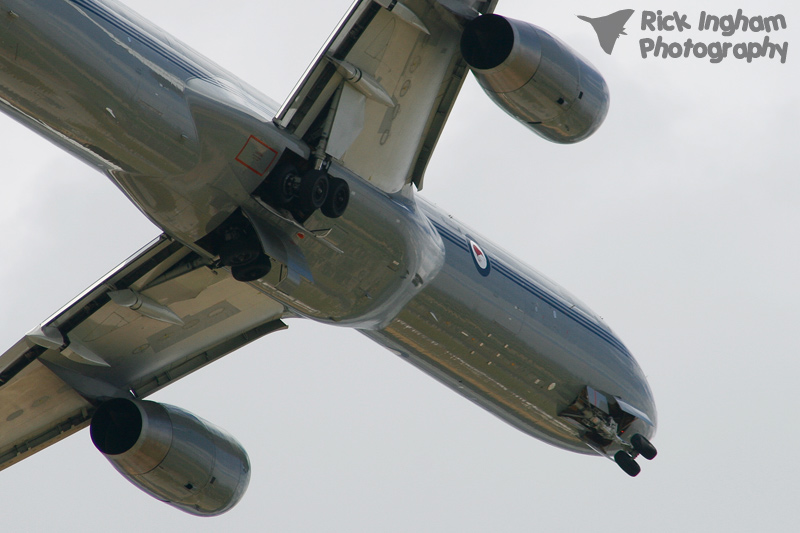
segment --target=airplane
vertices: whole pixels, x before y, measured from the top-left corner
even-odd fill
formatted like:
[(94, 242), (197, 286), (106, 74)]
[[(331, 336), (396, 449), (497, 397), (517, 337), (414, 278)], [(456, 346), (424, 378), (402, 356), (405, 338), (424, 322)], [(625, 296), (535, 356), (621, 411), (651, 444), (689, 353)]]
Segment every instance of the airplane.
[(578, 15), (578, 18), (590, 23), (595, 31), (602, 49), (610, 56), (618, 38), (622, 35), (626, 35), (624, 26), (635, 11), (631, 9), (623, 9), (606, 16), (593, 18), (585, 16)]
[(282, 106), (114, 0), (0, 0), (0, 107), (3, 112), (100, 171), (163, 233), (0, 354), (0, 471), (88, 426), (94, 445), (126, 479), (153, 497), (194, 516), (214, 516), (230, 510), (244, 496), (250, 477), (250, 459), (241, 445), (222, 429), (178, 407), (147, 401), (146, 397), (235, 350), (302, 319), (354, 329), (524, 433), (567, 451), (609, 458), (631, 477), (640, 474), (637, 458), (654, 459), (657, 416), (653, 394), (637, 361), (603, 320), (571, 294), (421, 197), (427, 164), (469, 70), (498, 107), (544, 139), (565, 145), (586, 139), (601, 126), (609, 105), (608, 85), (593, 66), (545, 29), (495, 14), (496, 0), (355, 0)]

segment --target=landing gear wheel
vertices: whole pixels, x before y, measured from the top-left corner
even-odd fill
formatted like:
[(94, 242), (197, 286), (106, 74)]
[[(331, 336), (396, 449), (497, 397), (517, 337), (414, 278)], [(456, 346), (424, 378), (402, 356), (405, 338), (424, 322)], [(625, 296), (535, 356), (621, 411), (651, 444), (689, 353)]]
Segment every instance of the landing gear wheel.
[(292, 165), (287, 165), (277, 170), (269, 183), (268, 192), (271, 202), (277, 207), (285, 207), (294, 200), (300, 180), (299, 174), (296, 168)]
[(242, 282), (248, 282), (257, 280), (267, 275), (271, 269), (271, 263), (269, 257), (261, 253), (258, 257), (246, 264), (233, 266), (231, 269), (232, 274), (235, 280)]
[(621, 450), (616, 453), (614, 457), (615, 461), (625, 473), (632, 477), (637, 476), (640, 472), (641, 468), (631, 456), (626, 452)]
[(259, 244), (240, 235), (232, 238), (224, 242), (220, 248), (219, 254), (222, 265), (234, 267), (244, 265), (256, 259), (262, 253)]
[(657, 455), (657, 451), (650, 441), (642, 435), (637, 433), (632, 437), (630, 442), (634, 449), (646, 459), (651, 460)]
[(312, 213), (324, 204), (328, 194), (329, 186), (328, 176), (325, 172), (318, 170), (310, 170), (302, 176), (298, 192), (297, 200), (299, 211), (306, 213)]
[(334, 178), (329, 178), (330, 187), (325, 201), (321, 208), (321, 212), (328, 218), (337, 218), (343, 215), (349, 202), (350, 195), (350, 191), (348, 183), (342, 179)]

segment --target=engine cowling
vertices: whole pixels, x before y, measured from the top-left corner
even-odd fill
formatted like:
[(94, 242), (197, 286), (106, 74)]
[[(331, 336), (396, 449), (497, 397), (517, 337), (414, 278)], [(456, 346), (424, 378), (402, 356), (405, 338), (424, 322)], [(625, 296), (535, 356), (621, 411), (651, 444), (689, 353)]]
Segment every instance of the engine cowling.
[(156, 498), (188, 513), (201, 516), (215, 516), (228, 511), (241, 499), (249, 483), (250, 473), (249, 458), (242, 447), (234, 438), (207, 422), (179, 408), (154, 402), (119, 398), (101, 404), (94, 416), (91, 425), (91, 437), (94, 444), (121, 474), (142, 490)]
[(461, 41), (461, 52), (485, 92), (506, 112), (544, 138), (557, 143), (573, 143), (588, 138), (602, 123), (609, 107), (609, 91), (604, 79), (591, 64), (554, 36), (534, 25), (493, 14), (478, 17), (466, 24)]

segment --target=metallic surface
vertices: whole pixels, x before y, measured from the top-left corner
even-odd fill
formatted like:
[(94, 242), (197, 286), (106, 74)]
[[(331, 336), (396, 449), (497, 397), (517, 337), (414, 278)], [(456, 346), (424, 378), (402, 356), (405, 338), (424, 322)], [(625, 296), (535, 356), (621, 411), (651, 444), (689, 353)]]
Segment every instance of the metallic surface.
[[(656, 420), (654, 400), (643, 373), (625, 346), (599, 317), (568, 293), (537, 272), (511, 257), (474, 232), (429, 204), (419, 201), (446, 243), (446, 263), (437, 278), (419, 295), (383, 330), (364, 332), (459, 393), (525, 432), (556, 446), (582, 453), (595, 453), (584, 441), (581, 434), (558, 416), (573, 401), (587, 384), (625, 399)], [(469, 247), (470, 240), (479, 242), (490, 263), (490, 273), (484, 277), (475, 265)], [(639, 429), (648, 438), (654, 433), (655, 427), (643, 423)]]
[[(415, 187), (462, 82), (465, 66), (455, 45), (470, 12), (492, 10), (495, 3), (419, 0), (403, 2), (429, 33), (369, 1), (356, 2), (325, 50), (340, 51), (349, 63), (378, 80), (407, 113), (386, 116), (389, 107), (367, 99), (364, 132), (388, 116), (387, 151), (403, 159), (386, 159), (359, 136), (341, 158), (324, 161), (329, 175), (347, 181), (352, 195), (345, 215), (332, 220), (317, 212), (300, 223), (287, 212), (270, 207), (257, 193), (284, 161), (307, 163), (316, 149), (307, 133), (313, 119), (322, 118), (341, 77), (327, 60), (316, 61), (276, 119), (275, 103), (112, 0), (0, 0), (0, 10), (18, 15), (0, 22), (0, 109), (106, 174), (165, 234), (41, 325), (41, 331), (0, 355), (0, 405), (24, 397), (34, 377), (43, 381), (32, 389), (43, 398), (61, 390), (71, 397), (67, 407), (44, 416), (14, 406), (0, 436), (0, 469), (57, 440), (58, 430), (71, 431), (86, 424), (96, 406), (111, 398), (140, 398), (255, 339), (284, 327), (283, 319), (298, 317), (355, 328), (477, 404), (525, 432), (563, 449), (612, 457), (619, 442), (604, 448), (592, 431), (608, 431), (614, 423), (596, 426), (562, 416), (589, 387), (625, 404), (629, 428), (651, 439), (657, 422), (653, 397), (641, 369), (620, 340), (597, 316), (567, 292), (417, 196)], [(515, 43), (505, 65), (483, 69), (481, 82), (495, 100), (549, 139), (570, 142), (584, 137), (600, 124), (609, 100), (604, 81), (592, 68), (549, 34), (530, 25), (510, 21)], [(225, 449), (228, 494), (236, 491), (233, 476), (247, 464), (232, 441), (181, 410), (167, 407), (175, 441), (157, 467), (138, 481), (147, 491), (206, 510), (215, 506), (195, 498), (195, 488), (210, 484), (201, 466), (179, 466), (184, 457), (201, 465), (213, 450)], [(251, 225), (272, 262), (269, 274), (251, 283), (236, 282), (207, 243), (210, 234), (237, 214)], [(362, 61), (364, 41), (385, 36), (384, 60), (367, 69)], [(145, 297), (154, 317), (114, 300), (111, 294), (128, 289)], [(154, 445), (153, 452), (122, 463), (134, 473), (158, 461), (164, 446)], [(420, 61), (409, 87), (422, 87), (420, 93), (402, 96), (404, 64), (413, 65), (417, 50)], [(164, 416), (141, 409), (158, 443)], [(199, 476), (188, 489), (162, 467), (183, 476)], [(379, 180), (369, 169), (389, 167)], [(107, 366), (86, 364), (89, 353)], [(368, 114), (370, 105), (380, 106), (380, 117)], [(375, 76), (391, 66), (394, 78)], [(171, 312), (183, 325), (164, 321)]]
[[(225, 270), (213, 271), (199, 261), (183, 246), (163, 235), (116, 268), (0, 356), (0, 421), (0, 469), (7, 467), (88, 424), (97, 403), (111, 397), (144, 397), (250, 342), (286, 327), (280, 319), (285, 313), (285, 308), (252, 286), (235, 282)], [(148, 317), (114, 302), (109, 295), (112, 288), (121, 290), (129, 287), (176, 310), (184, 322), (183, 327)], [(72, 348), (79, 344), (108, 362), (105, 366), (89, 365), (86, 361), (65, 356), (67, 343)]]
[[(115, 399), (101, 405), (94, 417), (91, 428), (92, 440), (121, 474), (139, 488), (158, 499), (191, 514), (203, 516), (215, 516), (230, 510), (243, 496), (250, 479), (250, 463), (246, 452), (234, 438), (207, 422), (181, 409), (153, 402), (124, 399)], [(120, 427), (112, 422), (120, 418), (130, 423), (128, 415), (132, 409), (142, 425), (138, 436), (127, 449), (109, 451), (106, 443), (114, 440), (113, 431), (128, 431), (129, 427)]]
[[(335, 159), (365, 180), (386, 193), (396, 193), (412, 182), (421, 190), (426, 166), (465, 77), (467, 66), (460, 54), (458, 45), (464, 20), (493, 10), (496, 0), (407, 0), (377, 2), (355, 1), (274, 119), (287, 131), (305, 140), (314, 133), (312, 126), (321, 114), (326, 113), (326, 104), (344, 78), (331, 61), (346, 61), (353, 73), (357, 70), (380, 86), (365, 93), (386, 93), (384, 97), (366, 101), (363, 131), (345, 153)], [(392, 108), (387, 109), (387, 96)]]
[(609, 101), (608, 88), (603, 78), (591, 64), (554, 36), (534, 25), (495, 15), (484, 15), (467, 24), (461, 43), (462, 53), (485, 92), (506, 112), (544, 138), (559, 143), (574, 143), (589, 137), (602, 123), (608, 111)]
[(440, 237), (414, 200), (410, 185), (399, 194), (388, 195), (359, 178), (348, 170), (334, 163), (328, 171), (331, 176), (344, 179), (349, 183), (351, 196), (347, 211), (342, 217), (332, 221), (317, 211), (301, 227), (251, 199), (243, 203), (249, 216), (255, 217), (274, 234), (288, 236), (291, 247), (303, 256), (313, 277), (313, 281), (304, 278), (295, 283), (289, 275), (276, 283), (265, 280), (255, 282), (264, 293), (294, 310), (298, 315), (328, 323), (363, 328), (380, 327), (434, 277), (444, 261), (444, 248)]

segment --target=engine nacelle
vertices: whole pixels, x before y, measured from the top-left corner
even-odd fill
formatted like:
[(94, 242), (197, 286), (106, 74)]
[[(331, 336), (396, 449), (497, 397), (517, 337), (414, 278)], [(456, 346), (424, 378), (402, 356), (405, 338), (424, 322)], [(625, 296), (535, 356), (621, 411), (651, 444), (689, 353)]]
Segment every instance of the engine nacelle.
[(158, 499), (188, 513), (201, 516), (213, 516), (221, 514), (232, 508), (242, 497), (249, 483), (250, 465), (246, 452), (236, 440), (211, 424), (179, 408), (148, 401), (133, 400), (119, 398), (103, 403), (94, 415), (91, 425), (91, 437), (94, 444), (109, 460), (119, 472), (136, 486)]
[(609, 104), (609, 91), (604, 79), (593, 66), (557, 38), (534, 25), (492, 14), (481, 16), (467, 23), (461, 41), (461, 53), (486, 93), (506, 112), (544, 138), (559, 143), (573, 143), (587, 138), (600, 126), (606, 116)]

